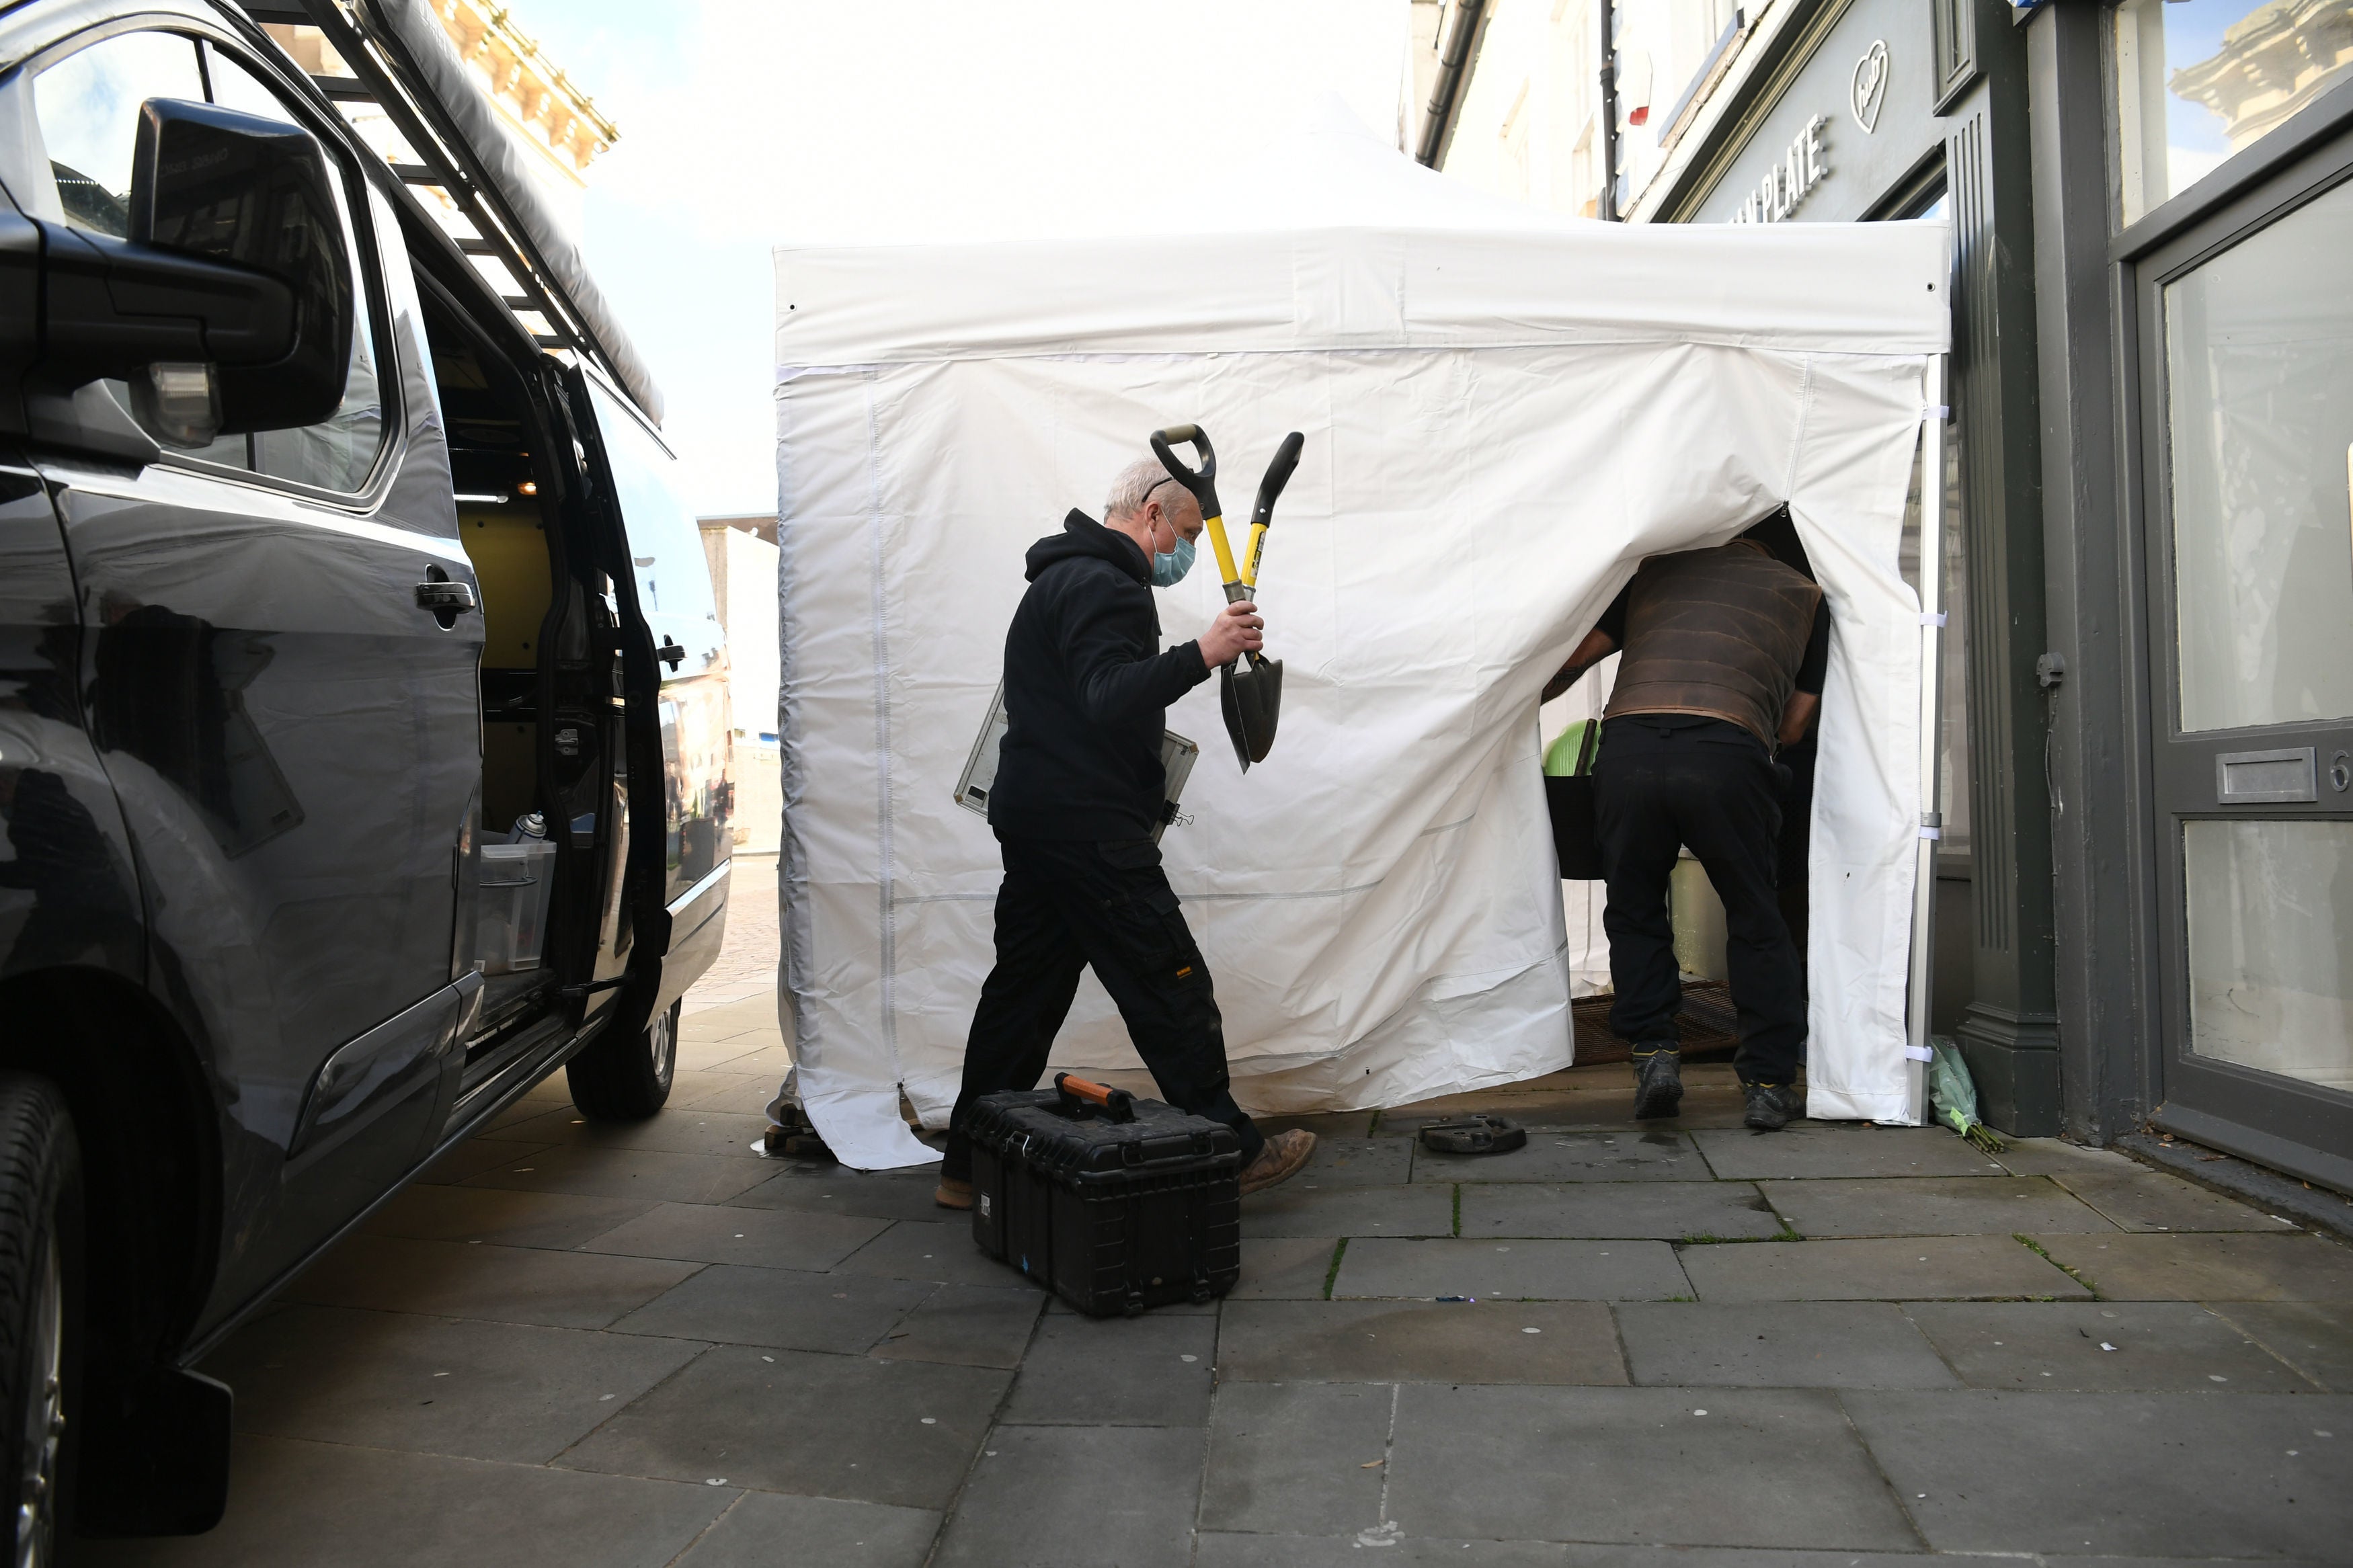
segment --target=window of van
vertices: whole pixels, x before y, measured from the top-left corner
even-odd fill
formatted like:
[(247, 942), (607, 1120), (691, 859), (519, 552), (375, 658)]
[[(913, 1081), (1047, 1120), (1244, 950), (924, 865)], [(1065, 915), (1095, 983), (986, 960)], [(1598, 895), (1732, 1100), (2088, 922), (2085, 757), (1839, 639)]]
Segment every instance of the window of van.
[[(65, 221), (93, 232), (127, 238), (132, 167), (140, 107), (151, 97), (206, 101), (289, 122), (301, 121), (277, 92), (237, 61), (186, 36), (142, 30), (106, 38), (47, 66), (34, 82), (34, 105)], [(369, 300), (356, 314), (350, 371), (342, 405), (326, 421), (301, 429), (222, 437), (203, 448), (174, 448), (178, 455), (347, 494), (363, 489), (385, 442), (386, 419), (377, 359), (374, 304), (381, 293), (364, 250), (353, 239), (352, 169), (333, 142), (325, 149), (344, 169), (341, 203), (344, 242)], [(131, 401), (121, 384), (107, 384), (126, 409)]]
[(591, 380), (590, 391), (626, 524), (640, 607), (659, 639), (667, 626), (690, 656), (676, 674), (702, 674), (695, 661), (717, 628), (717, 616), (707, 560), (694, 515), (677, 488), (677, 461), (621, 404)]

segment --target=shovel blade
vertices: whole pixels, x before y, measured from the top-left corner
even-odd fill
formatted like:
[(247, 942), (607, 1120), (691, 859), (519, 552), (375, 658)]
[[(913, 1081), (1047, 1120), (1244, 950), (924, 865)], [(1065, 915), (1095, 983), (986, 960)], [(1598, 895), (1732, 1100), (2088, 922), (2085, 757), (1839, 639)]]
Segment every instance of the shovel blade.
[(1221, 688), (1221, 705), (1229, 732), (1244, 772), (1254, 763), (1263, 761), (1270, 752), (1275, 738), (1279, 715), (1282, 666), (1280, 660), (1261, 660), (1253, 665), (1246, 657), (1225, 668)]

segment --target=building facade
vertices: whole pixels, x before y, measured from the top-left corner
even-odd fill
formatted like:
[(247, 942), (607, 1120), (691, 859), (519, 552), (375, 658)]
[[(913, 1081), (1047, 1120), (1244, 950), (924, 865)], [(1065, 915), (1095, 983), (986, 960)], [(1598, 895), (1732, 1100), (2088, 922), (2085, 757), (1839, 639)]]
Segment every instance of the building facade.
[(2353, 361), (2339, 345), (2353, 321), (2353, 8), (2348, 0), (2055, 0), (2024, 10), (1996, 0), (1776, 0), (1728, 9), (1713, 0), (1488, 0), (1456, 82), (1432, 85), (1453, 119), (1438, 165), (1513, 195), (1481, 77), (1535, 79), (1515, 11), (1582, 29), (1598, 64), (1567, 105), (1555, 158), (1607, 142), (1567, 199), (1524, 193), (1559, 209), (1650, 222), (1871, 221), (1941, 216), (1954, 231), (1947, 541), (1941, 569), (1948, 612), (1936, 1016), (1968, 1055), (1989, 1121), (2007, 1131), (2110, 1141), (2151, 1126), (2353, 1192)]
[[(619, 130), (518, 25), (508, 7), (486, 0), (432, 0), (430, 10), (496, 110), (512, 142), (528, 155), (523, 162), (550, 205), (576, 234), (580, 231), (587, 171), (594, 160), (618, 140)], [(349, 68), (316, 27), (270, 22), (264, 29), (306, 72), (331, 79), (349, 75)], [(375, 151), (395, 163), (417, 161), (384, 111), (370, 106), (347, 111), (347, 117)], [(455, 216), (437, 187), (421, 187)]]

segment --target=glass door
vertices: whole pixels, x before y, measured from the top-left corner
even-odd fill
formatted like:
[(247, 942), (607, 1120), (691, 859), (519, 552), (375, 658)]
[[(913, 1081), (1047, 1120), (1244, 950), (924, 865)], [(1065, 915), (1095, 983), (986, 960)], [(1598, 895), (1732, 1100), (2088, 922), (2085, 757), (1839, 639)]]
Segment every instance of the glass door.
[(2140, 263), (2140, 344), (2152, 612), (2153, 742), (2165, 1046), (2158, 1121), (2188, 1135), (2337, 1183), (2353, 1175), (2353, 182), (2315, 187), (2307, 172), (2304, 190), (2258, 192)]

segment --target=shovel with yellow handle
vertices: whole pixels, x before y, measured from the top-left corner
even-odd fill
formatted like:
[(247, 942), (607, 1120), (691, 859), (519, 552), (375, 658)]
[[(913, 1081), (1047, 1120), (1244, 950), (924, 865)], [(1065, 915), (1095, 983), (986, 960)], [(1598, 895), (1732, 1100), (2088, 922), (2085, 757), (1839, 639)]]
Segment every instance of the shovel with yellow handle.
[[(1286, 437), (1262, 479), (1253, 510), (1244, 563), (1238, 570), (1224, 528), (1221, 507), (1215, 491), (1216, 457), (1208, 437), (1197, 425), (1185, 425), (1154, 432), (1149, 443), (1169, 475), (1193, 493), (1202, 513), (1229, 604), (1251, 599), (1275, 503), (1296, 467), (1303, 444), (1303, 434), (1294, 431)], [(1249, 652), (1221, 668), (1221, 697), (1224, 720), (1243, 771), (1267, 757), (1274, 742), (1281, 701), (1282, 663)], [(1174, 446), (1191, 444), (1199, 454), (1200, 469), (1187, 468), (1174, 453)]]

